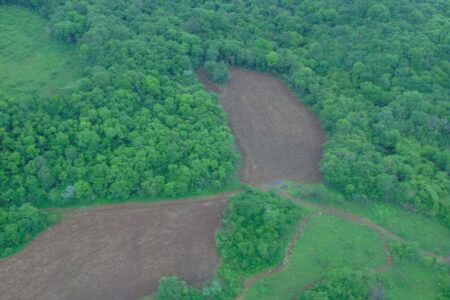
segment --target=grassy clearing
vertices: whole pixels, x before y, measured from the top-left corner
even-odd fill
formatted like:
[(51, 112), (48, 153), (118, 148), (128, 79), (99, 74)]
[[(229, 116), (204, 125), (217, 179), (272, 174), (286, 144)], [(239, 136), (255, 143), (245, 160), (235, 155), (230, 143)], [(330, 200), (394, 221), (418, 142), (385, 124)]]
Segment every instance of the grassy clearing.
[(290, 258), (289, 263), (284, 270), (256, 283), (247, 293), (246, 299), (291, 299), (297, 295), (303, 286), (326, 275), (333, 269), (345, 267), (357, 269), (372, 269), (383, 265), (386, 257), (383, 247), (378, 235), (372, 230), (354, 223), (331, 216), (317, 216), (306, 226)]
[(439, 286), (440, 274), (436, 267), (424, 265), (424, 263), (411, 261), (398, 261), (396, 260), (393, 267), (385, 274), (382, 275), (387, 281), (386, 292), (387, 299), (407, 300), (416, 299), (435, 299), (440, 292)]
[(46, 29), (46, 21), (37, 14), (25, 8), (6, 6), (0, 6), (0, 95), (17, 98), (27, 95), (51, 96), (56, 94), (70, 82), (78, 77), (80, 68), (77, 67), (76, 48), (52, 40), (49, 36)]
[(450, 230), (436, 220), (431, 219), (417, 213), (407, 211), (393, 205), (382, 203), (362, 203), (354, 201), (346, 201), (338, 194), (320, 185), (312, 186), (306, 186), (290, 185), (290, 193), (294, 196), (299, 196), (303, 199), (313, 202), (340, 208), (350, 212), (369, 219), (406, 240), (413, 245), (446, 257), (450, 252)]

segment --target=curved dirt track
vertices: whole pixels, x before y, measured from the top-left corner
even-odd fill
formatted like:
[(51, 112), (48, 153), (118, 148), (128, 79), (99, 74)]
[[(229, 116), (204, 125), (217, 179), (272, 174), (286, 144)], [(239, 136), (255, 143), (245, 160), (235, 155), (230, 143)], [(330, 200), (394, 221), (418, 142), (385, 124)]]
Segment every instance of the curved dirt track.
[(63, 221), (45, 232), (18, 254), (8, 259), (0, 261), (0, 299), (5, 300), (43, 299), (47, 300), (78, 299), (138, 299), (155, 291), (161, 276), (175, 275), (198, 287), (205, 281), (213, 278), (219, 263), (215, 246), (215, 231), (219, 224), (226, 201), (231, 192), (201, 200), (188, 199), (178, 201), (149, 204), (133, 204), (106, 206), (73, 211), (65, 214)]
[[(393, 264), (393, 259), (384, 231), (381, 227), (369, 220), (344, 212), (338, 210), (321, 207), (293, 197), (285, 193), (280, 193), (283, 197), (288, 198), (297, 203), (303, 206), (318, 208), (320, 209), (306, 216), (299, 225), (294, 236), (289, 243), (286, 249), (283, 261), (280, 265), (276, 267), (255, 275), (246, 280), (241, 294), (236, 300), (241, 300), (245, 299), (245, 296), (249, 289), (257, 282), (272, 275), (273, 274), (281, 271), (288, 265), (290, 257), (297, 242), (300, 238), (305, 228), (313, 218), (319, 215), (328, 215), (337, 217), (346, 220), (357, 223), (370, 229), (375, 231), (379, 236), (383, 244), (383, 248), (386, 255), (386, 259), (384, 264), (375, 269), (375, 271), (380, 273), (387, 272)], [(302, 292), (314, 286), (324, 278), (320, 278), (300, 288), (299, 291)]]
[[(337, 217), (346, 220), (357, 223), (370, 229), (376, 232), (382, 242), (386, 257), (385, 263), (373, 270), (376, 272), (381, 273), (388, 272), (393, 265), (393, 257), (387, 240), (390, 239), (401, 242), (406, 242), (404, 239), (368, 219), (364, 218), (342, 210), (315, 203), (313, 203), (296, 198), (281, 190), (279, 192), (280, 196), (287, 198), (300, 205), (306, 207), (314, 208), (318, 210), (312, 213), (311, 213), (304, 218), (298, 227), (294, 236), (289, 243), (286, 249), (283, 261), (279, 266), (273, 268), (257, 274), (249, 278), (245, 281), (244, 286), (237, 300), (243, 300), (249, 289), (257, 282), (270, 276), (275, 273), (282, 271), (288, 263), (293, 250), (304, 229), (315, 216), (322, 215), (328, 215)], [(429, 251), (419, 249), (419, 253), (423, 256), (433, 258), (445, 264), (450, 264), (450, 261), (446, 258)], [(324, 277), (315, 280), (302, 287), (299, 288), (299, 294), (307, 290), (312, 288), (326, 278)]]
[(208, 78), (204, 71), (199, 71), (199, 77), (206, 89), (218, 93), (220, 103), (227, 113), (229, 124), (235, 135), (242, 157), (241, 181), (248, 184), (259, 186), (280, 179), (288, 179), (305, 183), (316, 183), (321, 181), (319, 166), (322, 153), (321, 147), (325, 139), (318, 120), (290, 91), (286, 85), (272, 76), (230, 67), (230, 80), (227, 86), (222, 89), (214, 85)]

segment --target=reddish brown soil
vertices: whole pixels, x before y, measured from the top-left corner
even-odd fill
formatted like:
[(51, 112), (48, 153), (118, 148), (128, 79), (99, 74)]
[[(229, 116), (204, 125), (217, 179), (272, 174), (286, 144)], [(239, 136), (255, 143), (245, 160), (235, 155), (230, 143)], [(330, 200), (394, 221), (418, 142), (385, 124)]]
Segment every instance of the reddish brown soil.
[(185, 200), (152, 204), (133, 204), (110, 206), (75, 211), (67, 213), (62, 222), (48, 230), (17, 255), (5, 260), (0, 261), (0, 296), (1, 300), (54, 299), (138, 299), (155, 291), (161, 276), (176, 275), (197, 287), (214, 276), (219, 262), (216, 253), (214, 234), (219, 224), (228, 193), (203, 200)]
[(325, 138), (318, 121), (313, 114), (306, 109), (284, 84), (272, 76), (240, 69), (230, 68), (230, 81), (225, 88), (216, 87), (207, 77), (204, 71), (199, 72), (199, 76), (206, 89), (220, 94), (219, 101), (227, 113), (229, 123), (235, 135), (242, 157), (241, 180), (245, 183), (260, 186), (281, 179), (291, 179), (299, 182), (310, 183), (320, 182), (319, 164), (321, 157), (321, 147)]

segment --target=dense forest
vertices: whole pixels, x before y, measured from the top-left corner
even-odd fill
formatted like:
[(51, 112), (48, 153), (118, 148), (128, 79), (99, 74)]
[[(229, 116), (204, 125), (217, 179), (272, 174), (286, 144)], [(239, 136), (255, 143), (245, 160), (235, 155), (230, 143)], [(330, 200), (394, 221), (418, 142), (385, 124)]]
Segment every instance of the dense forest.
[[(322, 170), (326, 181), (352, 199), (389, 201), (435, 216), (450, 226), (450, 208), (449, 93), (449, 2), (436, 0), (431, 2), (411, 1), (257, 1), (233, 2), (217, 1), (1, 1), (26, 5), (38, 11), (48, 19), (49, 31), (54, 38), (79, 47), (86, 74), (67, 94), (49, 99), (28, 98), (18, 100), (0, 99), (0, 136), (1, 146), (0, 185), (2, 206), (27, 202), (56, 205), (81, 202), (86, 203), (98, 198), (122, 199), (137, 195), (170, 196), (224, 187), (233, 175), (235, 159), (233, 140), (222, 110), (211, 95), (204, 92), (196, 80), (194, 71), (204, 64), (218, 68), (223, 63), (274, 73), (287, 82), (303, 101), (317, 112), (329, 137), (322, 162)], [(219, 80), (226, 80), (226, 75), (219, 71)]]

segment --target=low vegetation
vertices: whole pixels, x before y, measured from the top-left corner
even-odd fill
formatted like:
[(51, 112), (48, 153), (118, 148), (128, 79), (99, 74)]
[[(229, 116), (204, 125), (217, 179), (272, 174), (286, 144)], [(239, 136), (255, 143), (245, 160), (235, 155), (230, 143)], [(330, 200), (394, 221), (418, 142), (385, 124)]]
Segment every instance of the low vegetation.
[(184, 281), (180, 280), (177, 277), (171, 276), (167, 277), (163, 277), (160, 282), (160, 283), (156, 297), (156, 300), (192, 300), (201, 299), (201, 293), (194, 289), (188, 286)]
[[(301, 299), (365, 299), (369, 297), (376, 299), (448, 299), (449, 264), (428, 251), (432, 249), (442, 249), (437, 246), (445, 246), (445, 241), (438, 243), (437, 239), (424, 251), (418, 242), (421, 238), (399, 240), (386, 231), (383, 236), (391, 241), (386, 245), (379, 237), (380, 232), (356, 223), (329, 216), (318, 215), (312, 219), (303, 232), (287, 264), (283, 269), (259, 281), (248, 290), (245, 299), (292, 299), (297, 296)], [(302, 200), (312, 203), (318, 210), (341, 209), (372, 219), (368, 211), (373, 205), (367, 205), (366, 209), (360, 204), (356, 205), (347, 201), (337, 193), (318, 186), (296, 186), (290, 190), (295, 194), (303, 196)], [(401, 214), (401, 220), (408, 224), (420, 217), (425, 227), (442, 226), (437, 220), (429, 220), (414, 214)], [(385, 215), (385, 229), (394, 231), (395, 226), (389, 227), (398, 214)], [(449, 235), (447, 230), (441, 237), (446, 240)], [(380, 256), (367, 257), (371, 253)], [(391, 207), (394, 211), (401, 210), (395, 207)], [(373, 240), (367, 240), (372, 234)], [(353, 239), (353, 243), (344, 242)]]
[(450, 230), (435, 218), (428, 217), (421, 215), (414, 211), (409, 210), (387, 203), (381, 203), (369, 200), (361, 202), (356, 200), (348, 201), (339, 193), (322, 185), (304, 185), (292, 184), (290, 188), (290, 192), (293, 196), (326, 206), (339, 208), (352, 213), (368, 218), (391, 232), (406, 240), (413, 246), (421, 248), (425, 250), (431, 251), (439, 255), (446, 256), (450, 251)]
[(350, 299), (359, 300), (369, 299), (383, 299), (384, 295), (384, 290), (381, 285), (374, 282), (373, 276), (362, 272), (358, 272), (347, 269), (333, 271), (329, 276), (329, 277), (319, 283), (311, 289), (302, 294), (299, 298), (299, 300), (318, 300), (322, 299), (333, 300)]
[(345, 268), (360, 271), (366, 274), (384, 265), (387, 258), (385, 250), (377, 233), (356, 223), (330, 216), (315, 216), (305, 228), (295, 246), (287, 264), (284, 269), (260, 281), (250, 288), (245, 299), (253, 300), (278, 299), (291, 299), (299, 295), (303, 287), (315, 281), (319, 281), (337, 270)]
[(442, 300), (449, 299), (448, 288), (450, 269), (449, 265), (436, 262), (434, 259), (421, 256), (417, 248), (401, 243), (392, 242), (390, 245), (393, 253), (394, 263), (393, 267), (386, 272), (383, 276), (385, 283), (385, 294), (387, 299), (397, 299), (401, 300), (418, 299), (435, 299)]
[(59, 95), (81, 76), (81, 68), (78, 61), (78, 55), (75, 47), (58, 42), (51, 38), (48, 34), (46, 20), (30, 10), (14, 6), (0, 6), (0, 48), (0, 101), (10, 98), (25, 99), (42, 96), (47, 97), (54, 97)]

